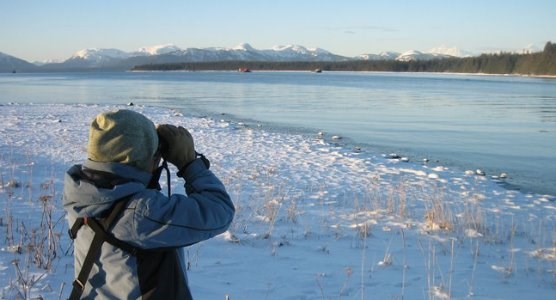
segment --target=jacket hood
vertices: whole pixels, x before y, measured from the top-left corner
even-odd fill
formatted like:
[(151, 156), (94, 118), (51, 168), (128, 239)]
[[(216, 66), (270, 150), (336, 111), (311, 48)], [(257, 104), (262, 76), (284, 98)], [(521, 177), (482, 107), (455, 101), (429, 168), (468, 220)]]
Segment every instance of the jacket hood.
[[(64, 180), (63, 205), (66, 210), (75, 217), (94, 216), (102, 215), (106, 210), (110, 208), (115, 201), (138, 192), (145, 190), (148, 183), (152, 175), (149, 173), (128, 165), (117, 163), (104, 163), (88, 160), (82, 165), (74, 165), (66, 172)], [(82, 175), (83, 168), (110, 173), (128, 179), (125, 183), (116, 185), (112, 188), (103, 188), (95, 186), (92, 182), (85, 180)]]

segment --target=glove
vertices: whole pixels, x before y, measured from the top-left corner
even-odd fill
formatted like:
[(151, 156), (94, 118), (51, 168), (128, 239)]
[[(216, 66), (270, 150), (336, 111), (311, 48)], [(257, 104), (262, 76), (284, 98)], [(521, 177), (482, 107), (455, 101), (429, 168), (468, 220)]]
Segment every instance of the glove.
[(196, 153), (194, 149), (194, 143), (193, 138), (187, 130), (181, 126), (177, 127), (173, 125), (165, 124), (157, 125), (157, 131), (162, 148), (162, 157), (174, 165), (180, 170), (183, 168), (196, 158)]

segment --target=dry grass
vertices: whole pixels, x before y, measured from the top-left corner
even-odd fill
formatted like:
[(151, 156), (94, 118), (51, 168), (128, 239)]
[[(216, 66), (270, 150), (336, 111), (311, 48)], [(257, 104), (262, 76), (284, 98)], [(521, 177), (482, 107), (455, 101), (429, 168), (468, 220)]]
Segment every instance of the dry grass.
[[(483, 247), (490, 244), (507, 244), (507, 254), (500, 265), (505, 278), (515, 275), (520, 266), (514, 250), (516, 240), (523, 236), (534, 238), (533, 250), (526, 252), (533, 258), (542, 262), (537, 273), (551, 272), (556, 285), (556, 233), (544, 232), (546, 225), (540, 222), (533, 224), (520, 224), (496, 213), (486, 211), (476, 199), (456, 199), (447, 191), (436, 186), (415, 186), (403, 179), (390, 185), (372, 184), (365, 193), (345, 193), (340, 196), (327, 194), (326, 185), (304, 188), (285, 185), (274, 168), (255, 168), (262, 173), (251, 172), (252, 186), (242, 186), (239, 179), (229, 178), (225, 181), (236, 207), (236, 217), (229, 231), (234, 241), (242, 245), (250, 245), (243, 240), (255, 237), (258, 242), (270, 245), (271, 255), (276, 255), (281, 247), (294, 245), (293, 239), (318, 239), (328, 233), (337, 240), (348, 236), (357, 241), (357, 249), (361, 249), (361, 282), (358, 293), (365, 295), (365, 280), (370, 276), (366, 254), (369, 246), (382, 228), (376, 225), (392, 219), (397, 225), (388, 224), (391, 234), (400, 233), (397, 237), (403, 240), (403, 256), (388, 243), (374, 264), (389, 269), (397, 268), (403, 258), (400, 270), (401, 286), (400, 297), (405, 296), (407, 263), (406, 234), (416, 227), (423, 229), (419, 233), (429, 245), (420, 248), (426, 263), (427, 295), (429, 299), (452, 298), (456, 288), (452, 276), (456, 267), (454, 260), (459, 249), (468, 245), (473, 264), (468, 280), (468, 295), (473, 296), (476, 282), (476, 271)], [(21, 184), (17, 168), (10, 167), (0, 173), (0, 199), (5, 205), (4, 213), (0, 218), (0, 226), (5, 234), (4, 243), (18, 258), (13, 262), (15, 278), (12, 283), (12, 291), (24, 299), (30, 295), (30, 290), (45, 276), (31, 270), (50, 271), (62, 252), (60, 242), (65, 223), (63, 217), (56, 214), (58, 195), (52, 177), (39, 184), (30, 182)], [(22, 221), (13, 214), (13, 207), (26, 189), (40, 192), (35, 196), (29, 191), (30, 202), (40, 209), (40, 220), (33, 224)], [(337, 289), (339, 299), (353, 292), (353, 267), (347, 266), (341, 271), (346, 278)], [(188, 250), (188, 268), (196, 267), (202, 254), (200, 247)], [(326, 294), (327, 274), (320, 274), (316, 280), (323, 298), (331, 298)], [(435, 240), (433, 235), (448, 236), (448, 242)], [(330, 254), (330, 246), (324, 245), (320, 251)], [(448, 257), (448, 264), (440, 264), (441, 257)], [(394, 226), (399, 226), (399, 230), (390, 230)], [(388, 236), (383, 228), (382, 236)], [(320, 222), (313, 221), (320, 217)]]
[[(0, 170), (0, 201), (4, 206), (3, 214), (0, 225), (5, 233), (4, 243), (7, 250), (13, 253), (15, 257), (12, 261), (14, 276), (7, 291), (4, 291), (6, 297), (20, 299), (30, 299), (32, 290), (52, 269), (63, 251), (60, 244), (62, 232), (66, 226), (64, 217), (55, 201), (61, 200), (56, 193), (54, 180), (50, 179), (36, 186), (31, 181), (34, 163), (17, 164), (13, 162), (7, 162), (11, 167)], [(40, 211), (40, 219), (27, 218), (37, 207)], [(19, 178), (29, 177), (25, 184), (21, 184)], [(20, 211), (23, 206), (26, 213), (19, 214), (14, 211)], [(38, 197), (33, 194), (34, 189), (39, 191)], [(28, 199), (26, 205), (22, 201), (24, 196)]]

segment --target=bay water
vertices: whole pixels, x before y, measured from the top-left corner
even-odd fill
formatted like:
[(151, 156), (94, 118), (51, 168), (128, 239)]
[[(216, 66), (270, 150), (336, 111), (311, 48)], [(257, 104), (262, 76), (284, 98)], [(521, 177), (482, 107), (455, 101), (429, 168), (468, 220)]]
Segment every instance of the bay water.
[(204, 115), (222, 119), (230, 119), (266, 129), (314, 135), (323, 131), (327, 140), (334, 135), (343, 137), (338, 143), (351, 148), (357, 147), (372, 153), (397, 153), (420, 163), (425, 157), (433, 164), (438, 164), (463, 171), (481, 169), (489, 176), (508, 173), (504, 186), (528, 192), (556, 195), (556, 78), (416, 73), (339, 72), (314, 73), (310, 72), (129, 72), (107, 73), (96, 73), (0, 74), (0, 104), (15, 103), (48, 103), (123, 104), (154, 105), (175, 108), (188, 115), (197, 116)]

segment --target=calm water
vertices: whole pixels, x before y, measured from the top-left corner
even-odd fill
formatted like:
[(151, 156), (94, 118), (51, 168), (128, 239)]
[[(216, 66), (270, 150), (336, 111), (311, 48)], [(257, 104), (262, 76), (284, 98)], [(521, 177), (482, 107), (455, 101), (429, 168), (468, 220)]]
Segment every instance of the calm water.
[(30, 74), (0, 74), (0, 103), (16, 102), (25, 103), (77, 103), (118, 104), (130, 102), (180, 108), (186, 113), (216, 115), (223, 113), (236, 119), (258, 121), (278, 129), (312, 132), (322, 131), (343, 136), (351, 143), (366, 146), (374, 151), (382, 153), (396, 152), (417, 160), (427, 157), (444, 165), (456, 167), (462, 170), (482, 168), (491, 176), (504, 172), (509, 174), (508, 184), (523, 190), (556, 195), (556, 79), (529, 78), (494, 76), (337, 72), (312, 73), (292, 72), (259, 72), (247, 73), (225, 72), (157, 72), (151, 73)]

